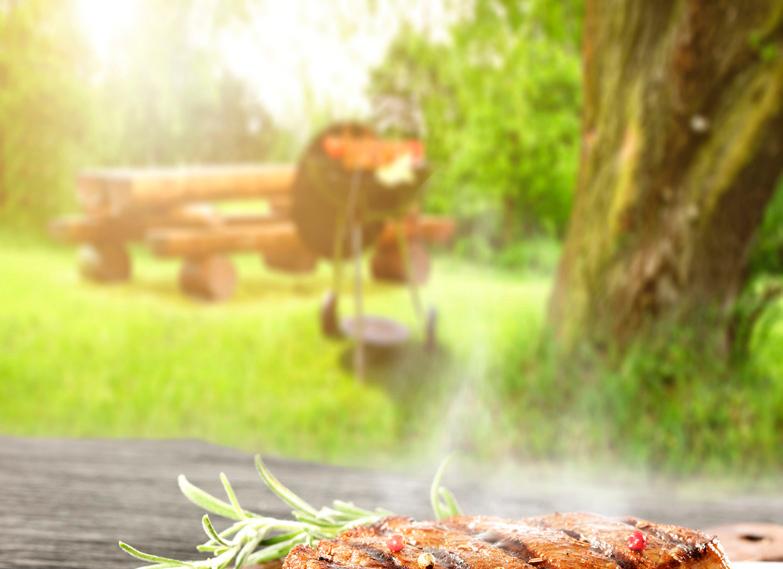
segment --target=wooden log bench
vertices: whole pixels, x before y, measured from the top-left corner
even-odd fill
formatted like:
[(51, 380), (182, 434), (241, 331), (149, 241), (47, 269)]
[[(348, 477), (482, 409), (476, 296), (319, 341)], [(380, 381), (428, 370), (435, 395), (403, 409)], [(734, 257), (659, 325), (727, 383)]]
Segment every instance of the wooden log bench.
[[(78, 177), (77, 197), (84, 214), (59, 218), (51, 224), (51, 233), (60, 240), (80, 245), (79, 264), (83, 277), (100, 282), (118, 282), (130, 279), (132, 271), (128, 243), (143, 242), (158, 256), (165, 258), (182, 258), (179, 285), (187, 295), (208, 300), (225, 300), (233, 294), (237, 280), (236, 271), (228, 255), (250, 251), (259, 254), (269, 269), (301, 274), (315, 269), (318, 258), (302, 241), (290, 216), (292, 184), (296, 174), (294, 165), (208, 166), (177, 168), (89, 170)], [(454, 232), (451, 220), (418, 217), (413, 221), (389, 224), (383, 232), (372, 260), (372, 271), (376, 278), (400, 282), (409, 278), (400, 246), (402, 236), (409, 242), (414, 279), (418, 282), (425, 280), (429, 272), (429, 257), (423, 243), (445, 241)], [(213, 204), (231, 200), (254, 200), (267, 205), (264, 213), (223, 213)]]
[(84, 173), (78, 179), (77, 195), (82, 208), (87, 212), (112, 212), (119, 214), (159, 210), (189, 202), (253, 199), (267, 199), (273, 207), (285, 209), (289, 202), (290, 190), (295, 174), (295, 168), (291, 165), (269, 165), (203, 166), (180, 168), (91, 170)]

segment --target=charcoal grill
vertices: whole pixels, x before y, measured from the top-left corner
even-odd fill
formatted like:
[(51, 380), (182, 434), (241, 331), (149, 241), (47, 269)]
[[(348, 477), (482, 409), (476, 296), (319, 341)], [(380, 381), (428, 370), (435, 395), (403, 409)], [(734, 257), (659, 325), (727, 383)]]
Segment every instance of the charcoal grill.
[[(413, 334), (407, 326), (389, 317), (365, 314), (363, 303), (363, 275), (362, 254), (368, 245), (376, 242), (386, 222), (404, 215), (420, 197), (428, 173), (418, 141), (391, 141), (380, 138), (371, 127), (360, 123), (340, 123), (328, 127), (313, 139), (301, 158), (294, 183), (292, 217), (306, 245), (319, 255), (332, 261), (334, 283), (321, 308), (321, 328), (326, 336), (351, 340), (355, 345), (354, 371), (361, 376), (364, 369), (364, 349), (392, 350), (408, 342)], [(429, 346), (435, 345), (435, 309), (423, 311), (419, 289), (420, 276), (415, 269), (423, 265), (412, 262), (405, 232), (400, 232), (401, 262), (405, 268), (414, 311), (423, 325), (425, 342)], [(339, 300), (343, 289), (344, 263), (353, 261), (353, 317), (341, 319), (339, 315)], [(394, 168), (399, 169), (399, 176), (394, 179)]]

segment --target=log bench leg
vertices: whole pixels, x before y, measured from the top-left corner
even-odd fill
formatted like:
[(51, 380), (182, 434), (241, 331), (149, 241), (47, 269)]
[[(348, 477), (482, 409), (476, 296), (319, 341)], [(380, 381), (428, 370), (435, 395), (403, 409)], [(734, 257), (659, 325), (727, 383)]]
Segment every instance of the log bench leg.
[(126, 247), (120, 243), (91, 243), (82, 246), (79, 251), (79, 269), (83, 277), (93, 281), (105, 283), (128, 281), (131, 275), (131, 261)]
[[(399, 244), (396, 240), (390, 243), (379, 244), (371, 259), (371, 269), (373, 277), (378, 280), (396, 282), (407, 282), (408, 267), (406, 265), (406, 260), (402, 253)], [(417, 284), (424, 284), (428, 279), (430, 271), (430, 259), (428, 251), (422, 242), (418, 240), (410, 240), (407, 246), (409, 261), (411, 266), (413, 281)]]
[(296, 245), (285, 251), (266, 251), (261, 254), (266, 266), (270, 269), (293, 273), (305, 273), (312, 272), (316, 267), (318, 259), (316, 255), (300, 243), (296, 243)]
[(211, 256), (200, 258), (188, 258), (184, 260), (179, 277), (180, 289), (189, 296), (203, 300), (214, 301), (226, 300), (232, 296), (236, 288), (237, 276), (233, 263), (226, 256)]

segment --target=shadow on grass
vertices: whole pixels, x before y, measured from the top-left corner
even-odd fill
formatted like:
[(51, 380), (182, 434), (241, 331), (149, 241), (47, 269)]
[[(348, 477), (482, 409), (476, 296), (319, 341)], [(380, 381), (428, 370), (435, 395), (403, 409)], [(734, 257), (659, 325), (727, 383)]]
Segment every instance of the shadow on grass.
[[(421, 342), (412, 341), (394, 349), (366, 349), (366, 371), (364, 381), (382, 388), (400, 402), (411, 402), (424, 395), (436, 393), (444, 387), (452, 373), (455, 360), (450, 351), (440, 345), (431, 351)], [(350, 345), (339, 355), (339, 363), (348, 373), (353, 373), (353, 368), (355, 349), (354, 345)]]

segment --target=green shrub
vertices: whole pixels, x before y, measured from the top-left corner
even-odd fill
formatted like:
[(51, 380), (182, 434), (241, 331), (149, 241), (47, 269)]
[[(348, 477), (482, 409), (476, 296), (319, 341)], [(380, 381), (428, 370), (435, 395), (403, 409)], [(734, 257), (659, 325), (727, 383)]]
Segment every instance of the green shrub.
[(750, 255), (749, 267), (751, 274), (756, 275), (763, 273), (783, 274), (783, 180), (782, 178), (766, 210), (761, 224), (758, 229)]
[(592, 354), (583, 354), (580, 360), (564, 364), (548, 342), (537, 350), (527, 348), (495, 383), (493, 397), (506, 403), (504, 420), (508, 425), (508, 446), (518, 455), (526, 458), (582, 461), (587, 464), (611, 461), (655, 471), (717, 473), (738, 472), (772, 472), (783, 464), (780, 450), (783, 444), (783, 380), (780, 364), (780, 327), (754, 342), (753, 358), (742, 367), (727, 367), (719, 357), (712, 360), (685, 348), (693, 342), (674, 333), (662, 346), (636, 346), (618, 368), (612, 369)]
[(507, 269), (522, 270), (527, 273), (545, 276), (551, 275), (555, 272), (560, 255), (561, 247), (560, 243), (551, 237), (541, 236), (532, 236), (501, 246), (491, 241), (485, 233), (477, 232), (468, 234), (457, 239), (454, 245), (453, 250), (456, 255), (476, 262), (488, 264)]

